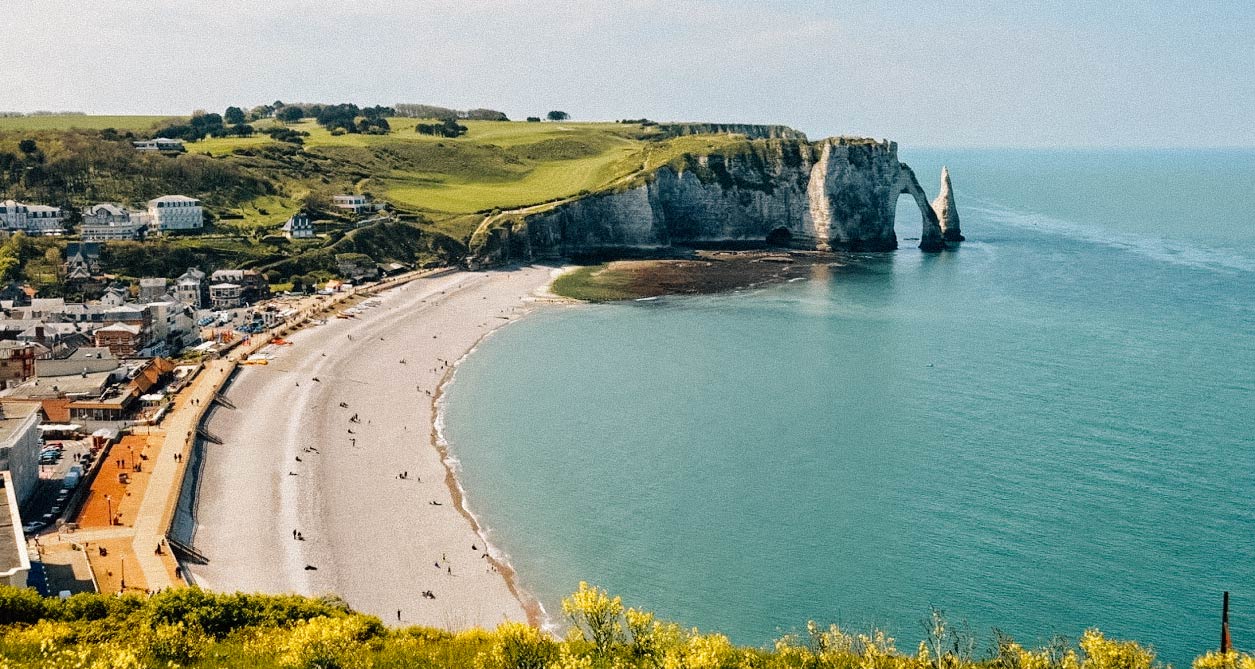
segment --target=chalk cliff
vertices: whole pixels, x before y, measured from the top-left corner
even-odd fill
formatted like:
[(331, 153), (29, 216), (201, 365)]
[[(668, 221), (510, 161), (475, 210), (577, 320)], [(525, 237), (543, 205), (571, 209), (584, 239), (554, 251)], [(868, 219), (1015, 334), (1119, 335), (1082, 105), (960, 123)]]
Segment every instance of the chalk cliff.
[(941, 183), (938, 197), (933, 201), (931, 206), (938, 218), (944, 241), (957, 242), (964, 240), (960, 227), (960, 221), (952, 190), (949, 171), (947, 167), (943, 166), (941, 176)]
[[(702, 155), (684, 155), (650, 172), (638, 175), (608, 191), (488, 217), (471, 238), (471, 252), (478, 263), (598, 254), (621, 255), (654, 251), (674, 246), (777, 246), (829, 250), (879, 251), (896, 249), (895, 216), (899, 194), (911, 195), (921, 214), (920, 248), (931, 252), (946, 248), (941, 222), (911, 169), (897, 159), (897, 143), (857, 138), (832, 138), (813, 143), (793, 138), (749, 140)], [(951, 199), (948, 219), (958, 223)]]

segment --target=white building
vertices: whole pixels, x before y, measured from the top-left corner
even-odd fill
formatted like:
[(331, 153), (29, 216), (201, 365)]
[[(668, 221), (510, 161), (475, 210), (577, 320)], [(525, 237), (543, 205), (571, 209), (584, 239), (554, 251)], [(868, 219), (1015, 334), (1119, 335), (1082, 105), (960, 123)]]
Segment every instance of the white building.
[(167, 346), (170, 353), (176, 353), (185, 347), (199, 343), (199, 329), (196, 327), (193, 308), (183, 303), (171, 301), (158, 301), (145, 305), (152, 316), (153, 339), (163, 341)]
[(0, 230), (13, 232), (22, 231), (32, 235), (61, 235), (64, 231), (64, 214), (60, 208), (48, 206), (22, 203), (11, 200), (0, 202)]
[(39, 452), (42, 444), (41, 433), (38, 428), (41, 421), (41, 405), (37, 402), (8, 402), (0, 407), (0, 470), (9, 472), (12, 477), (15, 495), (19, 503), (24, 503), (36, 487), (39, 477)]
[(227, 283), (219, 283), (210, 286), (210, 296), (212, 307), (218, 310), (235, 308), (242, 305), (242, 297), (243, 287), (237, 284)]
[(185, 150), (182, 140), (165, 138), (154, 138), (156, 139), (135, 141), (131, 142), (136, 150), (145, 151), (178, 151), (180, 152)]
[(289, 239), (306, 239), (315, 237), (313, 223), (305, 213), (297, 213), (290, 218), (282, 227), (282, 231), (285, 237)]
[(361, 213), (370, 211), (374, 208), (366, 196), (351, 194), (332, 195), (332, 203), (336, 208), (352, 211), (355, 213)]
[(88, 241), (141, 240), (151, 223), (151, 217), (145, 211), (131, 211), (117, 204), (109, 203), (101, 203), (84, 209), (80, 231), (81, 239)]
[(153, 230), (162, 232), (173, 230), (198, 230), (202, 228), (204, 223), (204, 215), (200, 200), (180, 195), (167, 195), (148, 201), (148, 214), (151, 218), (151, 226)]
[(205, 288), (206, 274), (195, 267), (190, 269), (175, 280), (175, 293), (176, 299), (195, 308), (200, 308), (205, 306), (207, 292)]
[(0, 584), (21, 588), (26, 587), (30, 566), (29, 556), (26, 539), (22, 530), (19, 509), (19, 501), (15, 494), (15, 485), (8, 472), (0, 472), (0, 529)]

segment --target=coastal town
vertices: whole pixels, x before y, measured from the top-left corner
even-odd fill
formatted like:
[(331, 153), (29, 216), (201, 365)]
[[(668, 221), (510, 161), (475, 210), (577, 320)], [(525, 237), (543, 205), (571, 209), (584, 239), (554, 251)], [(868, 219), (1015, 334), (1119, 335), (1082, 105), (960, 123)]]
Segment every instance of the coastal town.
[[(197, 439), (215, 439), (200, 426), (204, 415), (237, 365), (266, 365), (272, 348), (284, 345), (283, 335), (301, 326), (353, 315), (351, 304), (365, 283), (368, 291), (417, 276), (405, 266), (378, 267), (353, 256), (340, 260), (341, 278), (276, 292), (262, 272), (250, 269), (188, 267), (176, 276), (121, 277), (110, 272), (103, 252), (112, 241), (139, 241), (172, 234), (195, 234), (204, 229), (205, 215), (199, 199), (171, 194), (149, 200), (142, 209), (104, 202), (84, 208), (73, 224), (61, 208), (10, 200), (0, 203), (0, 236), (65, 236), (62, 296), (46, 297), (28, 283), (14, 280), (0, 286), (0, 463), (1, 504), (0, 577), (7, 584), (33, 587), (44, 593), (152, 591), (187, 582), (176, 560), (176, 551), (195, 554), (195, 550), (166, 538), (183, 478), (184, 459)], [(315, 223), (308, 213), (291, 215), (278, 232), (290, 239), (315, 238)], [(374, 215), (376, 204), (362, 195), (336, 195), (334, 206), (356, 217)], [(173, 150), (167, 141), (150, 150)]]

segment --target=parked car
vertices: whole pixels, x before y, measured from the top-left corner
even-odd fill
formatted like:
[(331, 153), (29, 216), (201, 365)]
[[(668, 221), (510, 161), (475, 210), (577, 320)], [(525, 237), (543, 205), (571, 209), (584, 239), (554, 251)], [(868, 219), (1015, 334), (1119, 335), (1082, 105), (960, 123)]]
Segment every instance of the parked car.
[(35, 521), (31, 521), (25, 524), (22, 529), (25, 534), (34, 534), (44, 529), (47, 525), (45, 522), (37, 520)]

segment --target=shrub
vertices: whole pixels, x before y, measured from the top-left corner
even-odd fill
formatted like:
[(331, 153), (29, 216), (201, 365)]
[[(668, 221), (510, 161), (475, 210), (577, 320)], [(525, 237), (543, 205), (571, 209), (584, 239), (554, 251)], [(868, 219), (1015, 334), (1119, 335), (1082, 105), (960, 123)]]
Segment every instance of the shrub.
[(585, 640), (592, 642), (598, 654), (605, 654), (612, 645), (623, 642), (624, 636), (621, 620), (624, 611), (620, 596), (611, 597), (603, 590), (590, 586), (585, 582), (581, 582), (576, 593), (562, 600), (563, 612), (571, 623), (573, 630), (578, 631)]
[(477, 666), (481, 669), (544, 669), (558, 653), (557, 642), (531, 626), (516, 622), (506, 622), (497, 628), (492, 646), (488, 651), (477, 658)]

